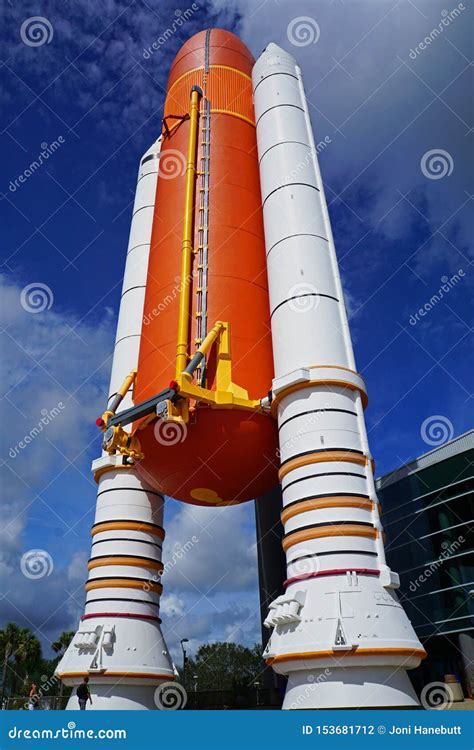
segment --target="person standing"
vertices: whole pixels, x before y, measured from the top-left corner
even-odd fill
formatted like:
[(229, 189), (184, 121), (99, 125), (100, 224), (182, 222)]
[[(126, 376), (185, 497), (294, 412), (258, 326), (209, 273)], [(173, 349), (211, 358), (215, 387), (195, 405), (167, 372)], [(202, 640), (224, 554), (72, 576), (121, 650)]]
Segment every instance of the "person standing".
[(89, 680), (89, 676), (85, 676), (83, 681), (78, 687), (76, 691), (79, 703), (80, 710), (86, 710), (87, 699), (89, 700), (92, 706), (92, 701), (90, 691), (88, 686)]
[(29, 693), (29, 697), (28, 710), (39, 710), (39, 695), (37, 689), (37, 685), (33, 682)]

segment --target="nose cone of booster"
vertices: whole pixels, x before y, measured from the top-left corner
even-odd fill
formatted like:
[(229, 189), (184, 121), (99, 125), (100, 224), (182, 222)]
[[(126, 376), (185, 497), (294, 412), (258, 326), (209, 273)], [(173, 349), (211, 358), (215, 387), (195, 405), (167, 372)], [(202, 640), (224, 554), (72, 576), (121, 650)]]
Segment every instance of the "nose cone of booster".
[(257, 60), (254, 66), (252, 75), (254, 87), (255, 88), (259, 81), (275, 73), (286, 73), (293, 74), (297, 65), (296, 60), (286, 51), (274, 43), (270, 43), (263, 51)]

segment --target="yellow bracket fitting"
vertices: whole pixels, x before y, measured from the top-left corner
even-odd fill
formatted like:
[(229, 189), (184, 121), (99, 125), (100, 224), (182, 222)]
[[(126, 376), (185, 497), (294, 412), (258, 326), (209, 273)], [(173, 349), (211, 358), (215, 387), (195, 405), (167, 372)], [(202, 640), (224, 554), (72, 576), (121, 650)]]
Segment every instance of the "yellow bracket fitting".
[(207, 404), (212, 408), (237, 408), (253, 412), (261, 410), (261, 401), (249, 399), (247, 390), (232, 382), (232, 372), (230, 346), (230, 324), (218, 321), (198, 348), (196, 354), (206, 355), (215, 343), (217, 348), (216, 389), (212, 390), (199, 386), (194, 383), (192, 374), (185, 372), (181, 372), (176, 379), (179, 386), (179, 395), (184, 399), (175, 405), (176, 410), (180, 413), (180, 409), (190, 399)]
[(104, 445), (104, 448), (110, 456), (117, 453), (119, 453), (135, 460), (140, 460), (144, 457), (139, 440), (135, 435), (125, 432), (121, 426), (115, 426), (111, 428), (111, 433), (110, 437)]
[[(108, 421), (110, 417), (114, 416), (118, 407), (132, 385), (134, 386), (136, 381), (137, 371), (133, 369), (127, 376), (118, 390), (109, 407), (101, 416), (102, 424), (101, 428), (103, 432), (107, 427)], [(133, 398), (133, 392), (132, 394), (132, 400)]]

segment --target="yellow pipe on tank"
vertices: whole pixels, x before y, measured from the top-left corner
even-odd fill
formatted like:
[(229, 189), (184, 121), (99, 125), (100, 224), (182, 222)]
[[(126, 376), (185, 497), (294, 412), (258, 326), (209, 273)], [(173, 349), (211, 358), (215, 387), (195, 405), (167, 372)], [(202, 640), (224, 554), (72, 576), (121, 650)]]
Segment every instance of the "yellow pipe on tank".
[(179, 303), (178, 334), (176, 353), (176, 377), (178, 377), (186, 367), (188, 359), (188, 344), (191, 280), (192, 255), (193, 249), (193, 223), (195, 192), (197, 142), (199, 111), (199, 103), (202, 92), (199, 87), (193, 86), (191, 92), (189, 118), (190, 123), (189, 130), (187, 160), (185, 179), (185, 194), (182, 241), (181, 284)]

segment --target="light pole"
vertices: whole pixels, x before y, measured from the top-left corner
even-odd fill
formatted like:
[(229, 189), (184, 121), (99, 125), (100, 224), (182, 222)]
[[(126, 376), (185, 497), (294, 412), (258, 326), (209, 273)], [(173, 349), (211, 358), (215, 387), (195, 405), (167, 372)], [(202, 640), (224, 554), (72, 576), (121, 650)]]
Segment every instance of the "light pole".
[(256, 688), (256, 705), (258, 708), (259, 704), (259, 691), (260, 683), (259, 681), (255, 681), (254, 684), (255, 690)]
[(183, 654), (183, 676), (182, 680), (184, 689), (186, 686), (186, 667), (187, 659), (186, 650), (183, 644), (188, 643), (190, 639), (186, 638), (182, 638), (180, 642)]

